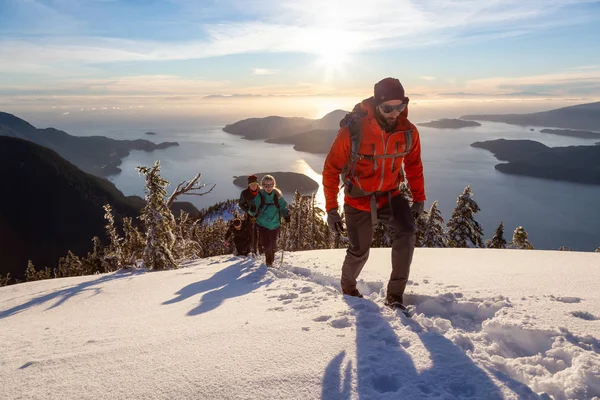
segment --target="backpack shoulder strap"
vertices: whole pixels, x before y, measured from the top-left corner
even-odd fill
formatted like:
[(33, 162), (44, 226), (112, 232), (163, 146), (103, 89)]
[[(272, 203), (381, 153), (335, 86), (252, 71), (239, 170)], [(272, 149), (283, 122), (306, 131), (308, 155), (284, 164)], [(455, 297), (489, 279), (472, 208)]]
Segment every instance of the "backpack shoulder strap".
[(346, 163), (341, 172), (343, 179), (345, 185), (349, 185), (351, 179), (354, 175), (358, 156), (358, 153), (362, 139), (362, 131), (361, 127), (363, 118), (366, 116), (366, 113), (354, 111), (346, 115), (342, 121), (340, 121), (340, 126), (347, 126), (350, 133), (351, 146), (349, 158)]

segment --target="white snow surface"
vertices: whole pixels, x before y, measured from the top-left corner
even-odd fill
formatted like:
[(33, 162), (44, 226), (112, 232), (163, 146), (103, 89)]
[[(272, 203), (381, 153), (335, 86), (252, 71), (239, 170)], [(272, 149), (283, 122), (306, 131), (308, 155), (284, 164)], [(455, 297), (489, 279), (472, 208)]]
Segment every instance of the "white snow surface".
[(339, 294), (339, 276), (345, 250), (325, 250), (288, 253), (277, 253), (275, 268), (268, 269), (260, 259), (223, 256), (194, 261), (177, 270), (154, 272), (139, 271), (32, 282), (0, 288), (0, 399), (480, 399), (600, 399), (600, 253), (474, 249), (416, 249), (405, 301), (416, 306), (416, 315), (411, 319), (382, 305), (390, 269), (390, 249), (373, 249), (358, 283), (365, 299), (352, 298)]

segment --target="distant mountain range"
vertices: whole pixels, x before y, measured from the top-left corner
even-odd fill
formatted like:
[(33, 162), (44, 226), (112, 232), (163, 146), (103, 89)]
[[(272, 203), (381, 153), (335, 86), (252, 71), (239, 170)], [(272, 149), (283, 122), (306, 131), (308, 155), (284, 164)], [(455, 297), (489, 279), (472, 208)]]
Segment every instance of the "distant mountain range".
[(600, 102), (590, 103), (560, 108), (548, 111), (525, 114), (471, 115), (464, 115), (459, 118), (465, 120), (487, 121), (498, 122), (516, 125), (527, 126), (538, 126), (562, 128), (580, 130), (588, 130), (600, 132)]
[(3, 276), (9, 271), (13, 277), (22, 279), (29, 259), (38, 268), (55, 267), (59, 258), (65, 256), (69, 249), (78, 255), (84, 255), (92, 249), (91, 237), (96, 236), (105, 239), (103, 204), (111, 204), (119, 222), (125, 216), (136, 217), (146, 201), (139, 197), (126, 197), (108, 180), (84, 172), (61, 157), (54, 151), (22, 139), (0, 136), (0, 180), (4, 189), (0, 201), (0, 272)]
[(340, 121), (349, 112), (342, 110), (335, 110), (320, 119), (313, 119), (294, 117), (287, 117), (271, 116), (263, 118), (252, 118), (239, 121), (233, 124), (226, 125), (223, 129), (225, 132), (241, 136), (247, 139), (253, 140), (279, 138), (295, 135), (315, 130), (338, 130)]
[(0, 112), (0, 136), (14, 137), (27, 140), (56, 151), (59, 155), (77, 166), (84, 171), (99, 176), (108, 176), (122, 172), (118, 167), (121, 163), (122, 158), (126, 157), (133, 150), (151, 151), (179, 145), (175, 142), (165, 142), (158, 144), (143, 139), (133, 140), (117, 140), (101, 136), (79, 137), (70, 135), (63, 131), (52, 128), (38, 129), (27, 122), (9, 113)]
[(496, 165), (496, 169), (504, 173), (586, 184), (600, 185), (600, 146), (594, 146), (548, 147), (539, 142), (528, 140), (513, 140), (499, 139), (485, 142), (475, 142), (470, 146), (491, 151), (497, 159), (509, 162)]
[(481, 124), (477, 122), (459, 119), (453, 119), (446, 118), (442, 119), (429, 122), (422, 123), (418, 123), (415, 125), (429, 127), (440, 129), (458, 129), (466, 127), (472, 127), (481, 126)]
[[(92, 238), (97, 235), (102, 241), (106, 241), (103, 205), (110, 204), (115, 214), (115, 221), (120, 225), (124, 216), (135, 218), (146, 204), (145, 200), (137, 196), (125, 196), (108, 180), (84, 172), (52, 150), (26, 140), (4, 136), (0, 136), (0, 179), (4, 192), (0, 199), (0, 276), (10, 273), (13, 278), (23, 279), (28, 260), (32, 261), (37, 269), (56, 267), (59, 258), (65, 256), (70, 249), (78, 256), (85, 256), (92, 248)], [(199, 214), (198, 209), (188, 202), (174, 202), (171, 208), (177, 218), (181, 209), (195, 215)]]

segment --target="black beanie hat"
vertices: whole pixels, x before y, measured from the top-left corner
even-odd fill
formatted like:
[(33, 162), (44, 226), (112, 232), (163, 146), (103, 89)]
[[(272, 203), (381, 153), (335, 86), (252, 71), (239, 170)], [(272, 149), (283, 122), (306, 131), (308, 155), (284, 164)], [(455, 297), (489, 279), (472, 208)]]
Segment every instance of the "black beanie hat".
[(249, 184), (254, 182), (258, 183), (258, 177), (255, 175), (249, 175), (247, 179), (248, 183)]
[(384, 102), (392, 100), (399, 100), (406, 101), (405, 92), (403, 87), (399, 80), (394, 78), (389, 77), (380, 81), (374, 85), (374, 100), (375, 106), (377, 106)]

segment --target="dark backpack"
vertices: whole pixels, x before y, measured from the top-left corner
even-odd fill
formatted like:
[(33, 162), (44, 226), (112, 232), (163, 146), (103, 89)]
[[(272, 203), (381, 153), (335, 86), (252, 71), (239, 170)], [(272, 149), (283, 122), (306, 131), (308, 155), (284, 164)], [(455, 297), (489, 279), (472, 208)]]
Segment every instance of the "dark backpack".
[(340, 122), (340, 128), (347, 126), (350, 132), (351, 148), (350, 156), (341, 173), (346, 193), (352, 195), (354, 189), (355, 194), (359, 196), (370, 195), (372, 192), (366, 192), (361, 189), (353, 188), (351, 181), (355, 174), (357, 161), (360, 159), (372, 160), (377, 167), (377, 160), (390, 158), (394, 159), (392, 165), (392, 169), (394, 166), (395, 159), (407, 155), (412, 145), (412, 130), (401, 131), (405, 136), (406, 147), (404, 152), (397, 152), (393, 154), (379, 155), (360, 154), (359, 151), (362, 139), (362, 134), (361, 127), (363, 118), (367, 117), (367, 112), (363, 111), (358, 103), (354, 108), (352, 112), (348, 113)]

